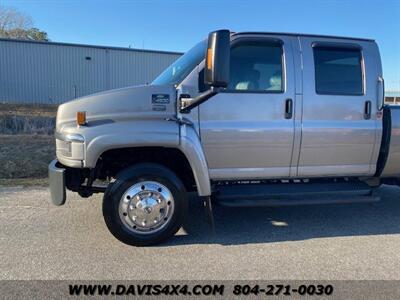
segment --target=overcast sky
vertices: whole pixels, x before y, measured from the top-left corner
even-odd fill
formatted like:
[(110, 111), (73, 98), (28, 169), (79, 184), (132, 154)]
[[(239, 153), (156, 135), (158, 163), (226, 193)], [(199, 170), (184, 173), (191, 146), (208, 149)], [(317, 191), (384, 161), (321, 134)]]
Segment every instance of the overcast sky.
[(296, 32), (364, 37), (376, 39), (379, 45), (383, 61), (384, 74), (388, 90), (400, 90), (400, 0), (324, 0), (313, 0), (233, 1), (168, 1), (76, 0), (0, 0), (0, 4), (14, 7), (32, 16), (37, 27), (48, 32), (50, 39), (54, 41), (77, 43), (128, 47), (177, 51), (185, 51), (199, 40), (206, 37), (208, 32), (217, 29), (225, 28), (235, 31), (263, 31)]

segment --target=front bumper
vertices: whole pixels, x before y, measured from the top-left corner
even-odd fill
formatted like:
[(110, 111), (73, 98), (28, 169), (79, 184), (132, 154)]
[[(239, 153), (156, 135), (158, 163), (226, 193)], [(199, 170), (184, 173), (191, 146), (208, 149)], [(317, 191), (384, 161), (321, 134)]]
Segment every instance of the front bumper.
[(49, 178), (49, 184), (50, 188), (51, 200), (54, 205), (60, 206), (65, 204), (66, 198), (66, 191), (65, 168), (60, 167), (58, 160), (54, 159), (48, 166)]

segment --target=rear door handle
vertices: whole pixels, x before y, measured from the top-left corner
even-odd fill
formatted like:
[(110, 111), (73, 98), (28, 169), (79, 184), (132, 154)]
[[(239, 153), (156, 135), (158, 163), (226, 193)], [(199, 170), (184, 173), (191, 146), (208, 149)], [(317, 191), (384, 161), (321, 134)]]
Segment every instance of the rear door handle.
[(371, 117), (371, 101), (367, 101), (365, 102), (364, 113), (364, 119), (369, 120)]
[(285, 118), (287, 119), (291, 119), (293, 115), (293, 100), (289, 98), (287, 100), (286, 98), (285, 107)]

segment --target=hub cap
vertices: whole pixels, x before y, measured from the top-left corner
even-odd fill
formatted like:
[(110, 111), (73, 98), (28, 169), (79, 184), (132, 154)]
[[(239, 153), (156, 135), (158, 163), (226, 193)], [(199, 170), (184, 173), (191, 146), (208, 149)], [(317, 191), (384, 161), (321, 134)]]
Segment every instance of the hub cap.
[(121, 198), (119, 206), (119, 215), (124, 225), (130, 230), (136, 233), (145, 234), (157, 232), (167, 225), (171, 219), (174, 209), (174, 200), (171, 192), (163, 185), (157, 182), (151, 181), (142, 181), (130, 187)]

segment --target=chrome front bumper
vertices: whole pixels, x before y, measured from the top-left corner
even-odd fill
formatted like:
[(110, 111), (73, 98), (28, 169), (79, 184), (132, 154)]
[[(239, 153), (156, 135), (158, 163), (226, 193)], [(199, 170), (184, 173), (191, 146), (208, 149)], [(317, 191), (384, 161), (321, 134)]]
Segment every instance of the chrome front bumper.
[(49, 164), (48, 168), (49, 176), (49, 184), (50, 188), (51, 200), (54, 205), (60, 206), (64, 204), (65, 204), (66, 198), (65, 174), (65, 168), (62, 168), (59, 164), (57, 159), (55, 159)]

